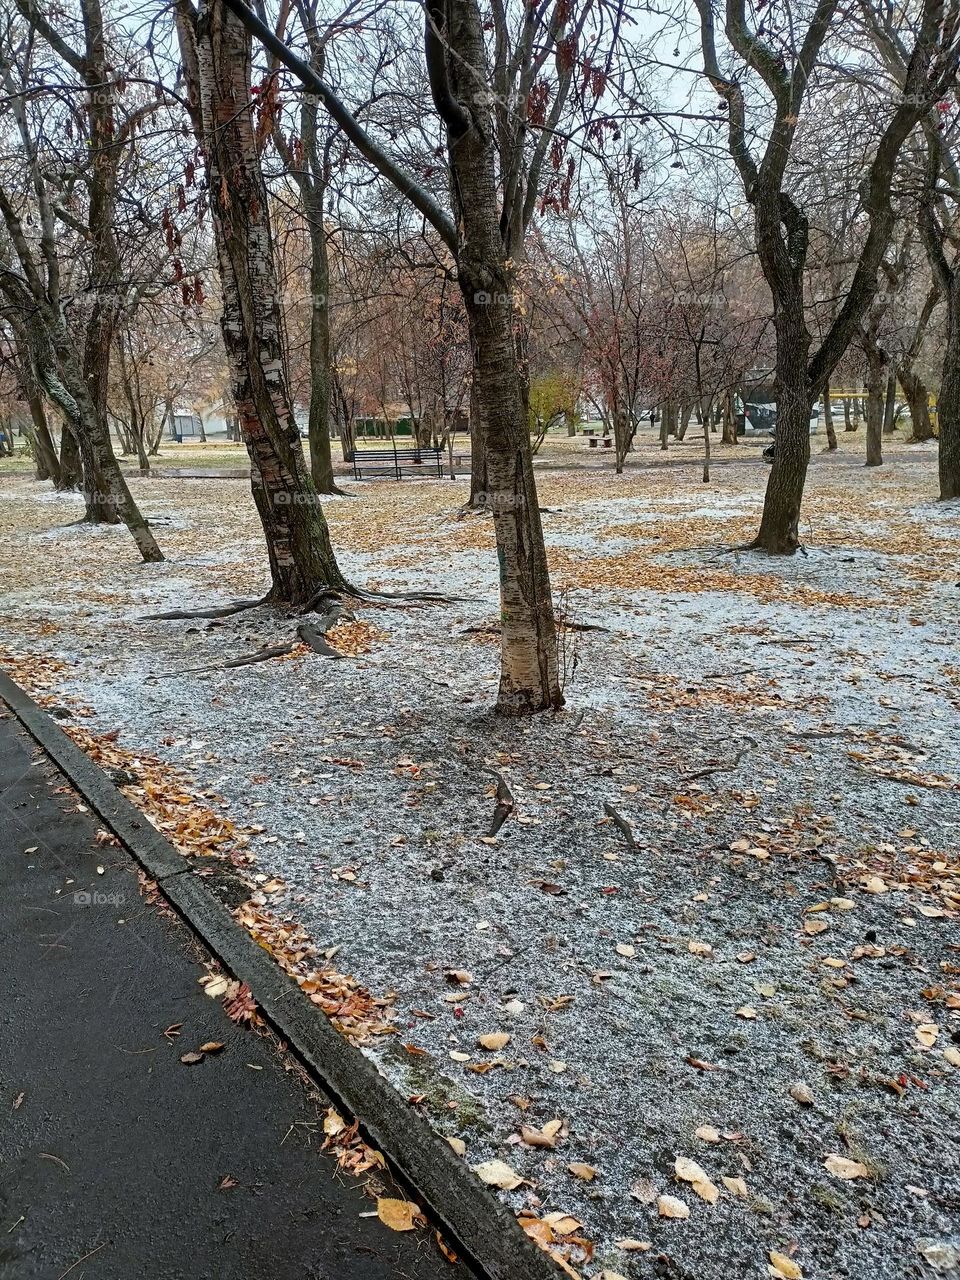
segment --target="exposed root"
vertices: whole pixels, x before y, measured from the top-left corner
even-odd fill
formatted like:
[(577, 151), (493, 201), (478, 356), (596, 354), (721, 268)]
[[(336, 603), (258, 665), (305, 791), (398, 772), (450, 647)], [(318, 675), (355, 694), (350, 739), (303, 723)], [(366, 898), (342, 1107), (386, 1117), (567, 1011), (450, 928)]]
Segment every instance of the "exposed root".
[(242, 667), (290, 654), (296, 646), (295, 641), (284, 645), (268, 646), (260, 649), (252, 654), (229, 660), (225, 662), (184, 669), (174, 672), (168, 673), (168, 678), (188, 674), (231, 669)]
[(303, 621), (297, 628), (297, 634), (301, 641), (308, 645), (313, 651), (321, 656), (333, 659), (341, 659), (345, 656), (330, 645), (325, 638), (325, 633), (330, 627), (316, 627)]
[(146, 615), (141, 616), (140, 620), (183, 620), (201, 618), (220, 618), (234, 615), (240, 612), (257, 607), (266, 603), (266, 596), (254, 599), (237, 600), (226, 606), (192, 610), (177, 610)]
[(758, 749), (759, 745), (756, 740), (751, 737), (747, 737), (747, 745), (743, 746), (737, 754), (730, 761), (705, 767), (701, 769), (683, 774), (681, 779), (685, 782), (705, 777), (718, 772), (726, 772), (736, 770), (744, 756), (751, 750)]
[(608, 801), (603, 801), (604, 811), (620, 832), (629, 848), (634, 849), (638, 848), (632, 824), (620, 814), (618, 810)]
[(496, 836), (506, 820), (514, 810), (515, 806), (514, 798), (506, 781), (498, 771), (488, 770), (497, 779), (496, 798), (497, 802), (490, 827), (487, 833), (488, 838)]

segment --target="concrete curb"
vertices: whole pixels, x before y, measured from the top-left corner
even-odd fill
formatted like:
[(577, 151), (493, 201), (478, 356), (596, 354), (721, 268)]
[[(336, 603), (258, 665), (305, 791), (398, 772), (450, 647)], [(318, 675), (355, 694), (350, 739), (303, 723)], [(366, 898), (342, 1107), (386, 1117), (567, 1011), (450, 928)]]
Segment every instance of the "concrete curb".
[(510, 1212), (476, 1179), (467, 1166), (375, 1068), (362, 1052), (337, 1033), (323, 1014), (312, 1005), (191, 870), (183, 858), (42, 709), (6, 674), (0, 671), (0, 698), (107, 826), (146, 871), (212, 954), (239, 980), (246, 983), (267, 1020), (329, 1093), (351, 1114), (451, 1242), (485, 1280), (556, 1280), (560, 1270), (521, 1230)]

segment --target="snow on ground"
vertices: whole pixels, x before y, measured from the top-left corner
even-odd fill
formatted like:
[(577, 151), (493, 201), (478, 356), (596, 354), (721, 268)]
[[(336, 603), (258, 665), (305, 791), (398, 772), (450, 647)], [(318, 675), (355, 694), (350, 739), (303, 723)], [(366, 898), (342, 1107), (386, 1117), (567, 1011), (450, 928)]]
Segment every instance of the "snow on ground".
[[(325, 504), (345, 568), (356, 581), (470, 597), (443, 607), (361, 608), (360, 616), (386, 634), (368, 655), (333, 663), (313, 655), (226, 671), (183, 673), (291, 637), (293, 622), (261, 609), (221, 621), (143, 622), (144, 613), (253, 595), (263, 588), (263, 555), (245, 486), (229, 481), (132, 481), (170, 557), (162, 566), (137, 566), (123, 531), (63, 528), (77, 507), (23, 478), (0, 483), (5, 548), (0, 641), (13, 654), (58, 657), (57, 693), (93, 708), (86, 727), (120, 730), (120, 744), (178, 765), (240, 825), (263, 827), (253, 839), (260, 870), (288, 886), (269, 906), (336, 953), (335, 964), (380, 995), (394, 991), (397, 1034), (366, 1049), (441, 1132), (463, 1140), (470, 1164), (502, 1159), (525, 1180), (504, 1198), (529, 1220), (563, 1210), (595, 1253), (569, 1252), (578, 1273), (707, 1280), (766, 1275), (770, 1250), (793, 1256), (806, 1277), (893, 1278), (946, 1274), (959, 1261), (960, 901), (960, 653), (957, 646), (958, 509), (932, 503), (936, 459), (930, 450), (895, 450), (883, 472), (866, 471), (856, 458), (816, 459), (804, 515), (809, 554), (781, 562), (730, 550), (754, 528), (766, 473), (751, 451), (701, 485), (697, 468), (662, 467), (652, 447), (624, 478), (601, 471), (544, 471), (539, 482), (556, 588), (569, 617), (608, 629), (567, 634), (567, 709), (518, 724), (493, 717), (498, 649), (478, 626), (496, 621), (495, 563), (489, 521), (458, 515), (462, 483), (347, 484), (354, 498)], [(509, 785), (516, 807), (496, 837), (489, 837), (498, 776)], [(696, 1160), (718, 1192), (700, 1187), (677, 1177), (677, 1157)], [(682, 1199), (690, 1217), (661, 1217), (660, 1196)], [(501, 1031), (511, 1039), (494, 1051), (478, 1038)]]

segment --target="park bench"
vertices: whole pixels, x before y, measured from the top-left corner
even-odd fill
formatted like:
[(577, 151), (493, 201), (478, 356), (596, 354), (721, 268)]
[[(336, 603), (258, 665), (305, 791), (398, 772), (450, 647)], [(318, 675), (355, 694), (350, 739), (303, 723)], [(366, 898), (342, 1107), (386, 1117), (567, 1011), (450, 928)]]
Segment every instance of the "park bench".
[(437, 478), (443, 478), (444, 450), (430, 447), (419, 447), (399, 448), (395, 447), (388, 449), (373, 449), (353, 450), (346, 459), (352, 464), (354, 478), (361, 479), (363, 471), (384, 475), (392, 475), (398, 480), (402, 479), (403, 472), (416, 473), (433, 472), (435, 467)]
[(612, 447), (612, 438), (608, 436), (599, 437), (591, 433), (588, 434), (589, 448), (596, 448), (602, 444), (603, 449), (608, 449)]

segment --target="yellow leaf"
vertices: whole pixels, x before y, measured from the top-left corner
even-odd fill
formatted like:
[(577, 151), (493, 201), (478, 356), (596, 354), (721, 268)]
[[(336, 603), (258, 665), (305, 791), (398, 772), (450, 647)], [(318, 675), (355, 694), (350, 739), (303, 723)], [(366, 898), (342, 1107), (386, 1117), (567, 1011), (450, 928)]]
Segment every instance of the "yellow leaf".
[(523, 1179), (508, 1165), (503, 1161), (492, 1159), (473, 1167), (473, 1171), (485, 1184), (497, 1187), (503, 1190), (512, 1190), (521, 1185)]
[(416, 1225), (416, 1220), (421, 1216), (419, 1207), (415, 1204), (404, 1200), (382, 1197), (377, 1199), (377, 1213), (381, 1221), (391, 1229), (398, 1232), (412, 1231)]
[(951, 1046), (943, 1051), (943, 1056), (949, 1064), (960, 1069), (960, 1049)]
[(932, 1047), (936, 1040), (939, 1034), (939, 1028), (937, 1024), (929, 1023), (919, 1025), (915, 1029), (915, 1036), (918, 1042), (924, 1047)]
[(460, 1156), (466, 1155), (466, 1144), (461, 1138), (453, 1136), (447, 1136), (446, 1140), (455, 1153)]
[(775, 1250), (770, 1250), (769, 1255), (771, 1273), (787, 1280), (802, 1280), (802, 1270), (791, 1258)]
[(719, 1196), (719, 1190), (699, 1164), (691, 1159), (680, 1156), (675, 1159), (675, 1171), (678, 1178), (689, 1183), (696, 1194), (709, 1203), (714, 1204)]
[(496, 1032), (480, 1036), (477, 1043), (483, 1048), (492, 1051), (497, 1051), (503, 1049), (510, 1041), (511, 1037), (509, 1033), (503, 1032)]
[(658, 1197), (657, 1204), (658, 1212), (661, 1217), (676, 1219), (687, 1219), (690, 1215), (689, 1207), (680, 1199), (671, 1195), (663, 1194)]
[(860, 1162), (855, 1161), (837, 1154), (831, 1154), (826, 1157), (825, 1166), (828, 1172), (839, 1178), (847, 1180), (870, 1177), (870, 1173), (866, 1166)]
[(597, 1171), (594, 1167), (587, 1164), (574, 1162), (567, 1166), (569, 1172), (579, 1179), (589, 1182), (593, 1181), (597, 1175)]
[(748, 1193), (747, 1185), (743, 1179), (739, 1177), (733, 1177), (723, 1176), (721, 1180), (726, 1188), (733, 1194), (740, 1197), (746, 1197)]

